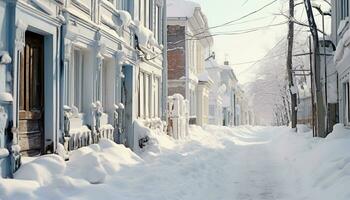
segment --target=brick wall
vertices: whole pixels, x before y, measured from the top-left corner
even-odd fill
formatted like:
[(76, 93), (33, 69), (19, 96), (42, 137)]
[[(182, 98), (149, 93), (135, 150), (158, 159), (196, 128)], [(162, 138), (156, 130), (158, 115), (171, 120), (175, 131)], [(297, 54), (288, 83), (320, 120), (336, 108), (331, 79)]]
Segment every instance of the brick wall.
[(168, 79), (171, 80), (177, 80), (185, 76), (185, 66), (186, 62), (185, 51), (185, 28), (184, 26), (174, 25), (168, 25), (167, 33), (168, 45)]

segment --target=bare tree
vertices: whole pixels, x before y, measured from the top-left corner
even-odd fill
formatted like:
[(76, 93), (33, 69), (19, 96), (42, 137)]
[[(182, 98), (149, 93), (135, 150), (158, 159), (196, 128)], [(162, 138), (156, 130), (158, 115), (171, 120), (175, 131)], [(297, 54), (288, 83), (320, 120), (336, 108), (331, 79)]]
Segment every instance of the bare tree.
[(294, 32), (294, 20), (293, 22), (294, 16), (294, 9), (295, 5), (294, 4), (294, 0), (289, 0), (289, 16), (288, 29), (287, 46), (288, 44), (287, 51), (287, 64), (286, 62), (288, 78), (290, 95), (291, 101), (290, 114), (291, 112), (291, 127), (296, 130), (297, 120), (297, 93), (296, 88), (294, 84), (293, 73), (293, 52)]

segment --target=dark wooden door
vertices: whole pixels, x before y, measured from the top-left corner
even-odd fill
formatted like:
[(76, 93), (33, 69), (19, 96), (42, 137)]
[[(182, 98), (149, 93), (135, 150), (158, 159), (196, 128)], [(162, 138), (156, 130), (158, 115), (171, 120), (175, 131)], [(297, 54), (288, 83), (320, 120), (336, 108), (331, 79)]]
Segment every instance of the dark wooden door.
[(43, 36), (27, 31), (25, 37), (25, 46), (23, 54), (21, 56), (20, 71), (20, 75), (19, 79), (20, 83), (19, 96), (19, 143), (21, 147), (21, 154), (28, 156), (33, 156), (41, 154), (43, 151), (44, 129), (44, 75), (44, 40)]

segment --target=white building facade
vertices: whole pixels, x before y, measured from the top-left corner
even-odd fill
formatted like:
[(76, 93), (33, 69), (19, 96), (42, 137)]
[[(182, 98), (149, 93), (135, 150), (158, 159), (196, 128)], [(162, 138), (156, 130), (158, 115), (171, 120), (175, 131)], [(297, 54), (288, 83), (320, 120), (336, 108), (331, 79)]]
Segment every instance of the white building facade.
[(348, 42), (350, 34), (349, 27), (349, 15), (350, 7), (349, 0), (344, 0), (338, 1), (332, 0), (332, 32), (331, 36), (333, 43), (337, 45), (334, 57), (335, 66), (338, 76), (338, 84), (337, 88), (338, 92), (339, 112), (339, 121), (348, 127), (350, 124), (350, 89), (349, 85), (350, 79), (350, 55), (349, 51)]
[(147, 0), (143, 1), (119, 0), (8, 0), (0, 2), (0, 14), (1, 32), (0, 97), (0, 140), (1, 148), (9, 152), (0, 157), (0, 166), (3, 176), (9, 176), (20, 166), (20, 155), (31, 156), (54, 152), (63, 145), (67, 151), (96, 142), (101, 138), (110, 139), (134, 149), (138, 148), (140, 138), (134, 130), (135, 121), (140, 121), (150, 128), (164, 128), (166, 102), (166, 62), (163, 58), (166, 53), (163, 46), (166, 37), (164, 33), (165, 5), (164, 0)]

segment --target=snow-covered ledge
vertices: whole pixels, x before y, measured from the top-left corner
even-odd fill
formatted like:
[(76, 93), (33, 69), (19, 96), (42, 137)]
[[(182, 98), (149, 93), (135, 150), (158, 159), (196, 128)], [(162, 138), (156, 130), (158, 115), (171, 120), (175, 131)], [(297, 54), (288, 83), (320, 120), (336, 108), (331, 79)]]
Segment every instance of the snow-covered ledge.
[(154, 36), (154, 33), (149, 29), (144, 26), (140, 21), (136, 20), (134, 22), (134, 26), (136, 37), (137, 35), (139, 45), (142, 47), (149, 48), (153, 46), (159, 46)]
[(7, 72), (6, 67), (6, 65), (11, 63), (12, 61), (12, 59), (7, 51), (1, 51), (0, 54), (0, 102), (3, 102), (8, 103), (13, 101), (13, 97), (12, 94), (6, 92), (6, 80), (10, 79), (8, 78), (10, 77), (6, 77)]
[(4, 139), (5, 141), (5, 131), (7, 124), (7, 118), (8, 116), (4, 108), (0, 106), (0, 160), (1, 159), (6, 157), (9, 156), (9, 151), (5, 148), (1, 148), (6, 146)]
[(8, 149), (4, 148), (0, 148), (0, 159), (1, 159), (5, 158), (9, 156), (9, 152)]

